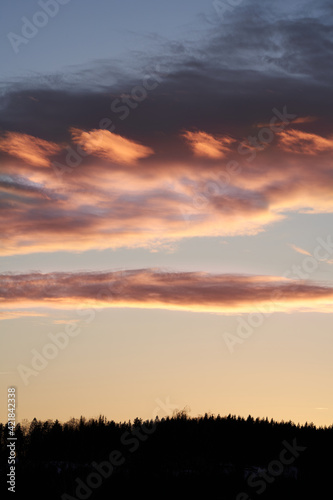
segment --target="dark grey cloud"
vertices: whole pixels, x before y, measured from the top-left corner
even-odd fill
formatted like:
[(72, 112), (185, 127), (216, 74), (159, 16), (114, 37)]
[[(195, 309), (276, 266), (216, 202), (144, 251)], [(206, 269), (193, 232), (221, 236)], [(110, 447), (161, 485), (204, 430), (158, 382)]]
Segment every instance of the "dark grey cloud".
[[(98, 128), (102, 118), (112, 119), (118, 132), (138, 138), (152, 135), (162, 143), (161, 134), (178, 133), (180, 129), (194, 127), (210, 132), (223, 131), (241, 135), (248, 132), (255, 121), (269, 120), (273, 107), (282, 108), (285, 104), (290, 111), (298, 115), (318, 115), (322, 117), (321, 123), (312, 125), (314, 131), (318, 127), (332, 130), (330, 119), (333, 109), (332, 89), (333, 69), (330, 63), (333, 53), (333, 6), (327, 1), (297, 3), (293, 2), (250, 2), (245, 0), (220, 20), (216, 14), (213, 24), (207, 24), (196, 40), (182, 43), (159, 40), (155, 55), (136, 54), (135, 61), (96, 61), (79, 68), (72, 67), (61, 75), (42, 75), (26, 81), (12, 82), (10, 87), (3, 87), (3, 102), (0, 114), (0, 130), (20, 131), (51, 140), (69, 140), (68, 128), (72, 126), (87, 129)], [(110, 107), (114, 100), (130, 95), (133, 88), (141, 85), (144, 76), (155, 71), (158, 63), (161, 76), (160, 84), (141, 102), (122, 120), (122, 114), (113, 112)]]

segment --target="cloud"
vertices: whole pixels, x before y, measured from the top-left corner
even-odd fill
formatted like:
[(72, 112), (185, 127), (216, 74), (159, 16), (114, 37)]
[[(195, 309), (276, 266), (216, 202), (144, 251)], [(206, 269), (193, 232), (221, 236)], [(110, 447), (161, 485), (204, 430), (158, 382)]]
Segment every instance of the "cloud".
[(333, 304), (333, 288), (323, 284), (290, 280), (274, 276), (257, 276), (222, 274), (211, 274), (199, 272), (168, 272), (156, 269), (140, 269), (127, 271), (107, 272), (55, 273), (42, 274), (36, 273), (16, 275), (2, 275), (2, 284), (0, 292), (1, 305), (9, 308), (35, 306), (45, 306), (63, 309), (77, 307), (121, 307), (150, 308), (231, 314), (251, 312), (256, 308), (266, 312), (314, 311), (330, 312)]
[(31, 165), (41, 167), (47, 167), (50, 163), (49, 157), (55, 154), (61, 150), (60, 146), (53, 142), (48, 141), (35, 137), (29, 135), (16, 132), (6, 132), (3, 137), (0, 138), (0, 150), (18, 158), (22, 159)]
[(21, 318), (30, 317), (45, 317), (49, 316), (49, 314), (40, 312), (30, 311), (10, 310), (12, 311), (0, 311), (0, 321), (5, 320), (17, 319)]
[(151, 148), (144, 146), (107, 130), (95, 129), (88, 132), (73, 128), (71, 130), (73, 141), (78, 144), (88, 153), (103, 158), (120, 163), (129, 164), (134, 163), (139, 159), (152, 155), (154, 152)]
[(292, 248), (297, 252), (305, 255), (312, 256), (309, 252), (293, 244), (290, 244), (291, 248)]
[(235, 140), (227, 136), (225, 137), (214, 137), (214, 136), (202, 131), (193, 132), (187, 131), (181, 135), (186, 139), (190, 145), (195, 155), (201, 156), (205, 156), (209, 158), (221, 158), (225, 157), (227, 152), (230, 152), (230, 146)]
[(280, 140), (280, 147), (286, 151), (289, 152), (301, 154), (314, 155), (321, 152), (329, 151), (333, 150), (333, 138), (327, 139), (323, 137), (316, 134), (312, 134), (308, 133), (298, 130), (293, 129), (289, 129), (278, 133)]
[[(288, 6), (289, 16), (285, 16), (286, 2), (268, 3), (249, 0), (241, 4), (220, 21), (216, 14), (204, 28), (204, 36), (199, 40), (184, 41), (181, 50), (168, 42), (158, 42), (158, 51), (152, 57), (137, 53), (134, 65), (103, 60), (75, 68), (62, 74), (41, 76), (38, 81), (31, 79), (2, 86), (3, 104), (0, 110), (0, 129), (4, 131), (0, 153), (3, 175), (0, 185), (2, 215), (0, 221), (3, 255), (63, 250), (76, 252), (94, 249), (129, 247), (143, 247), (153, 250), (186, 238), (220, 237), (257, 234), (294, 213), (333, 213), (333, 183), (331, 153), (333, 130), (332, 68), (326, 63), (332, 57), (332, 9), (328, 2), (321, 1), (307, 5), (307, 12), (299, 5)], [(135, 100), (130, 90), (143, 83), (143, 75), (149, 75), (149, 83), (159, 83), (142, 102)], [(284, 127), (283, 132), (272, 134), (270, 142), (263, 145), (259, 139), (271, 136), (258, 130), (258, 124), (269, 126), (273, 118), (277, 127)], [(281, 117), (285, 108), (295, 118), (287, 125)], [(66, 167), (61, 175), (54, 167), (57, 163)], [(116, 110), (127, 106), (126, 119)], [(100, 129), (100, 123), (111, 123), (109, 130)], [(10, 143), (12, 153), (17, 156), (8, 157)]]
[[(303, 117), (297, 117), (292, 120), (292, 123), (294, 127), (296, 124), (300, 124), (311, 123), (319, 119), (317, 118), (319, 117), (310, 116), (307, 116)], [(267, 122), (268, 123), (257, 123), (255, 126), (258, 128), (262, 128), (269, 127), (272, 125), (271, 124)], [(275, 127), (278, 128), (282, 126), (283, 129), (285, 125), (283, 121), (278, 122), (277, 120), (274, 124)]]

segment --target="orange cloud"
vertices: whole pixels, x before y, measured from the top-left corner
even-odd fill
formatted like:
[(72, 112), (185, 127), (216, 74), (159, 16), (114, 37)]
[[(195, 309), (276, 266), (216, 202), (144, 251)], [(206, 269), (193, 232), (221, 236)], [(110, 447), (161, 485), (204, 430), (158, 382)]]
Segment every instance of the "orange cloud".
[(303, 117), (299, 117), (292, 120), (292, 123), (295, 124), (310, 123), (315, 121), (318, 120), (318, 117), (312, 116), (307, 116)]
[(107, 130), (95, 129), (88, 132), (78, 129), (72, 128), (71, 131), (74, 142), (80, 145), (84, 151), (90, 154), (93, 154), (102, 158), (111, 160), (118, 163), (126, 164), (135, 163), (138, 159), (147, 157), (155, 153), (152, 149), (113, 133)]
[(280, 147), (285, 151), (295, 153), (303, 154), (314, 155), (320, 152), (328, 151), (333, 150), (333, 138), (329, 138), (327, 139), (323, 137), (318, 135), (297, 130), (293, 129), (289, 129), (278, 133), (280, 140)]
[(5, 320), (22, 318), (29, 317), (46, 317), (50, 315), (46, 313), (45, 313), (30, 311), (21, 311), (19, 310), (13, 311), (7, 310), (9, 311), (0, 311), (0, 321)]
[[(311, 123), (319, 119), (317, 118), (319, 117), (311, 116), (306, 116), (304, 117), (299, 117), (292, 119), (292, 123), (293, 125), (298, 124)], [(270, 127), (273, 124), (269, 123), (261, 122), (254, 125), (258, 128)], [(279, 121), (281, 122), (274, 122), (274, 127), (281, 127), (285, 128), (286, 125), (285, 122)]]
[(290, 244), (291, 248), (292, 248), (297, 252), (305, 255), (312, 256), (310, 255), (312, 254), (307, 251), (293, 244)]
[(141, 269), (118, 272), (89, 272), (40, 274), (36, 273), (17, 275), (2, 275), (2, 287), (0, 293), (0, 304), (14, 309), (18, 306), (25, 307), (38, 305), (63, 309), (75, 307), (79, 305), (83, 307), (119, 307), (152, 308), (232, 314), (248, 312), (253, 312), (253, 308), (261, 308), (267, 312), (310, 311), (331, 312), (333, 303), (333, 288), (323, 284), (290, 280), (274, 276), (255, 276), (224, 274), (211, 274), (199, 272), (167, 272), (156, 269)]
[(230, 152), (230, 146), (235, 140), (227, 136), (222, 137), (216, 136), (211, 135), (205, 132), (200, 131), (196, 132), (187, 131), (181, 135), (187, 140), (191, 147), (195, 155), (204, 156), (215, 159), (225, 157), (228, 152)]
[(50, 165), (49, 157), (55, 154), (61, 150), (60, 146), (53, 142), (48, 141), (29, 135), (16, 132), (6, 132), (2, 138), (0, 138), (0, 150), (25, 161), (31, 165), (43, 167), (46, 167)]

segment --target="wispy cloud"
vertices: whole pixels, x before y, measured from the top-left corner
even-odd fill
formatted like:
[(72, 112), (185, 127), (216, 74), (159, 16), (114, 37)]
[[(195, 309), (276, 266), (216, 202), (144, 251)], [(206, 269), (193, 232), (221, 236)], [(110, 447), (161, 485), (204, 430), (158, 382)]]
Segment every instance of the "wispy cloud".
[(311, 252), (310, 254), (307, 250), (302, 249), (302, 248), (297, 246), (293, 244), (289, 244), (290, 247), (297, 252), (305, 255), (311, 256)]
[[(311, 123), (318, 120), (320, 118), (313, 116), (306, 116), (302, 117), (301, 116), (294, 118), (292, 121), (293, 127), (297, 124), (304, 124)], [(258, 128), (270, 127), (272, 123), (266, 122), (259, 122), (254, 125)], [(273, 126), (278, 128), (280, 127), (284, 128), (286, 124), (282, 121), (276, 121)]]
[(27, 317), (46, 317), (49, 315), (46, 313), (31, 311), (22, 311), (18, 310), (14, 311), (12, 310), (10, 311), (0, 311), (0, 321), (3, 320), (17, 319)]

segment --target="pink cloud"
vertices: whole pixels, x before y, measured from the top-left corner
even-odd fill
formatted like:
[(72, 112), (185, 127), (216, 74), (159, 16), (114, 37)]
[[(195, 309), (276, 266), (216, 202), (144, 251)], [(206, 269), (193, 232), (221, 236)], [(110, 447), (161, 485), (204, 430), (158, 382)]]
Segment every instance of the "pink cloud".
[(72, 308), (78, 305), (86, 307), (134, 307), (171, 309), (232, 314), (252, 311), (257, 308), (265, 310), (285, 312), (292, 311), (311, 311), (330, 312), (333, 304), (333, 288), (323, 284), (290, 280), (275, 276), (257, 276), (222, 274), (211, 274), (199, 272), (168, 272), (155, 269), (141, 269), (116, 272), (99, 272), (53, 273), (44, 274), (36, 273), (16, 275), (2, 275), (2, 284), (0, 292), (1, 305), (15, 309), (15, 307), (42, 306), (61, 308)]

